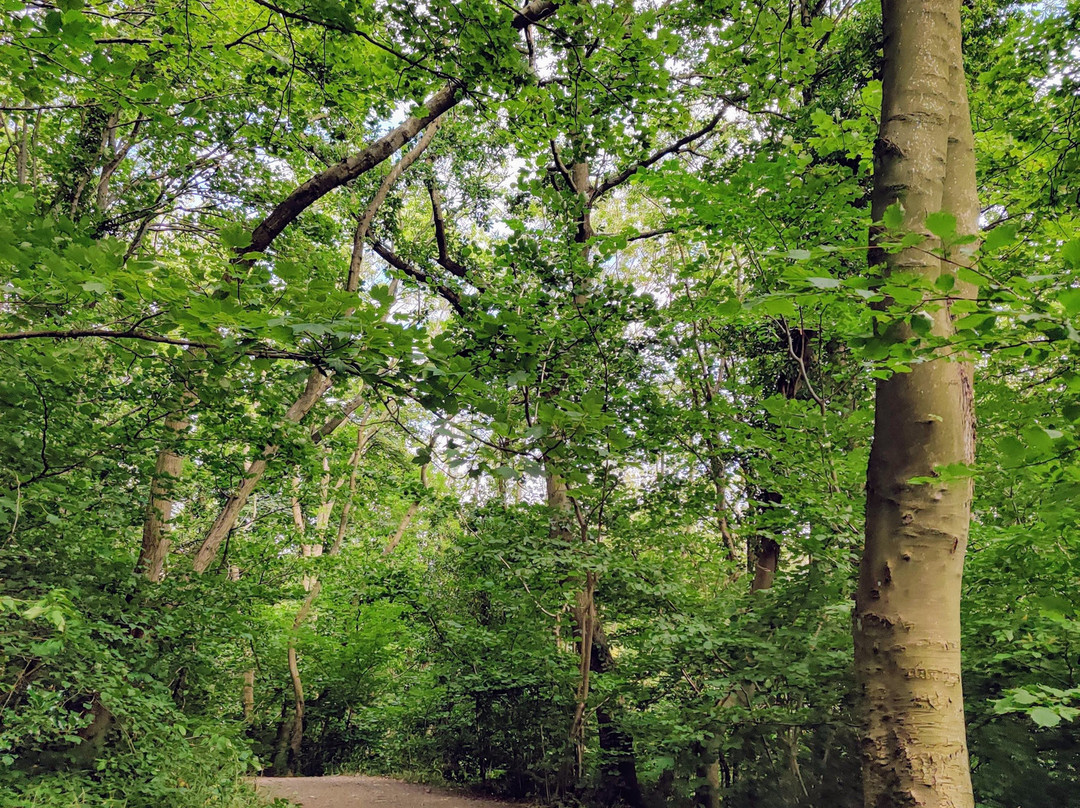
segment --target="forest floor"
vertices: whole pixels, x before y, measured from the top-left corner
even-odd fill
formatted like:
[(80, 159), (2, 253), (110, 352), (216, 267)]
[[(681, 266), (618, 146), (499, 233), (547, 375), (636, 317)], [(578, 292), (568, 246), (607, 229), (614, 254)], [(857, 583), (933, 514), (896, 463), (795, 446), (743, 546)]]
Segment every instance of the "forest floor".
[(256, 778), (256, 789), (270, 798), (281, 798), (295, 802), (306, 808), (480, 808), (522, 808), (521, 803), (515, 806), (507, 803), (468, 797), (450, 792), (382, 777), (340, 775), (319, 777)]

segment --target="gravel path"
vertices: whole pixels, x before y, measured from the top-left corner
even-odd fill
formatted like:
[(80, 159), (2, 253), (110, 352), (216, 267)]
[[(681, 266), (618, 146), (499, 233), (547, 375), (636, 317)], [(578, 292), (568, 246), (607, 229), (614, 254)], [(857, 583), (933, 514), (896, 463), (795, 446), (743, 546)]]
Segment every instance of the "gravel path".
[(322, 777), (256, 778), (256, 789), (271, 798), (283, 798), (297, 803), (305, 808), (481, 808), (523, 808), (519, 805), (487, 800), (475, 799), (423, 786), (380, 777), (338, 775)]

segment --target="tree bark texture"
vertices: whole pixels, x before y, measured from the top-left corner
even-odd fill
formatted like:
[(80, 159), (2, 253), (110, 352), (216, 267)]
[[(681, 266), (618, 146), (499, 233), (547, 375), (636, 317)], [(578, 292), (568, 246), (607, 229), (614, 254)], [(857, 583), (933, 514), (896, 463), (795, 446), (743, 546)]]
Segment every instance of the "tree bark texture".
[[(973, 804), (961, 686), (960, 631), (961, 578), (968, 535), (972, 489), (971, 480), (912, 484), (911, 477), (936, 477), (935, 466), (974, 461), (973, 369), (967, 364), (936, 357), (877, 383), (874, 436), (867, 477), (866, 544), (860, 570), (854, 617), (856, 674), (863, 702), (862, 768), (866, 808), (971, 808)], [(926, 235), (924, 244), (889, 256), (875, 250), (871, 259), (883, 263), (885, 272), (914, 272), (932, 280), (968, 258), (956, 251), (944, 262), (932, 251), (942, 247), (926, 230), (926, 215), (944, 209), (956, 216), (958, 234), (976, 233), (978, 215), (971, 130), (962, 60), (960, 18), (961, 0), (883, 0), (884, 47), (883, 108), (875, 155), (873, 220), (880, 221), (887, 207), (899, 200), (905, 211), (905, 229)], [(947, 305), (931, 312), (934, 333), (946, 337), (954, 331)], [(910, 331), (899, 327), (897, 338), (911, 337)], [(969, 295), (971, 290), (959, 284), (959, 293)]]

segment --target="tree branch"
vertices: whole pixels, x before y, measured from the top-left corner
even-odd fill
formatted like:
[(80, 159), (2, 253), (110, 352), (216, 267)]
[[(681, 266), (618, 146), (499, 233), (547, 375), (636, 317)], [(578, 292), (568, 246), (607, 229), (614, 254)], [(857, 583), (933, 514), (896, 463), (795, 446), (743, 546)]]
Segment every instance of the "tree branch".
[(346, 286), (347, 291), (354, 292), (358, 289), (363, 257), (364, 245), (374, 216), (387, 197), (391, 189), (401, 176), (430, 144), (439, 128), (439, 118), (431, 122), (419, 142), (397, 162), (383, 180), (363, 214), (354, 233), (354, 243)]
[(446, 79), (451, 78), (443, 72), (424, 66), (421, 59), (413, 58), (380, 41), (371, 35), (353, 26), (342, 25), (326, 19), (318, 19), (302, 13), (290, 10), (268, 0), (253, 0), (256, 4), (268, 9), (286, 18), (290, 18), (343, 33), (357, 36), (412, 66), (426, 71), (441, 78)]
[[(673, 233), (676, 231), (674, 227), (669, 226), (652, 230), (639, 232), (635, 234), (626, 236), (627, 242), (631, 242), (653, 238)], [(596, 234), (604, 238), (613, 238), (621, 234), (610, 233)]]
[(318, 444), (333, 432), (353, 414), (364, 402), (366, 393), (362, 392), (346, 403), (340, 412), (332, 416), (320, 426), (312, 430), (312, 439), (313, 443)]
[(719, 112), (711, 118), (705, 126), (700, 129), (685, 136), (623, 170), (603, 180), (593, 193), (593, 200), (597, 199), (610, 190), (620, 185), (631, 177), (640, 169), (649, 167), (668, 155), (679, 152), (684, 147), (698, 140), (713, 131), (722, 119), (723, 112)]
[[(72, 339), (91, 338), (114, 339), (131, 339), (190, 348), (199, 348), (212, 351), (227, 350), (223, 346), (202, 342), (162, 336), (132, 329), (126, 330), (92, 329), (73, 329), (71, 330), (46, 330), (6, 333), (0, 333), (0, 341), (12, 341), (34, 339)], [(307, 362), (313, 362), (313, 355), (298, 352), (264, 348), (238, 348), (240, 353), (254, 358), (285, 359)]]
[(551, 139), (549, 141), (555, 167), (565, 182), (568, 190), (575, 191), (574, 184), (569, 171), (563, 162), (559, 153), (555, 140)]
[[(349, 156), (312, 177), (300, 185), (281, 202), (253, 230), (250, 244), (240, 249), (241, 254), (265, 252), (277, 236), (305, 210), (329, 192), (354, 179), (381, 163), (419, 133), (422, 129), (459, 102), (464, 85), (459, 79), (452, 79), (427, 99), (420, 114), (411, 116), (402, 123), (358, 153)], [(551, 16), (558, 7), (556, 0), (533, 0), (512, 18), (512, 26), (519, 31), (531, 24)]]
[(397, 255), (386, 245), (380, 241), (375, 240), (371, 243), (375, 251), (389, 264), (408, 276), (434, 290), (450, 304), (458, 314), (464, 314), (461, 298), (457, 292), (442, 284), (435, 282), (429, 274)]
[(427, 184), (432, 207), (432, 212), (438, 252), (438, 263), (455, 276), (467, 280), (467, 271), (465, 267), (457, 262), (449, 256), (447, 242), (445, 222), (441, 202), (441, 195), (433, 178)]

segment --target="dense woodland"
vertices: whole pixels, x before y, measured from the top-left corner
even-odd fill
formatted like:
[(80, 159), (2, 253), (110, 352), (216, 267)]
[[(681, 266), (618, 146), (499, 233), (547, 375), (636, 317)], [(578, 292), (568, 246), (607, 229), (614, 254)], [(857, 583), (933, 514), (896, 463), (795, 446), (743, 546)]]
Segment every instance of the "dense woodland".
[(0, 43), (0, 806), (254, 807), (249, 774), (388, 773), (562, 805), (1025, 808), (1080, 806), (1080, 2), (921, 0), (488, 0), (2, 0)]

